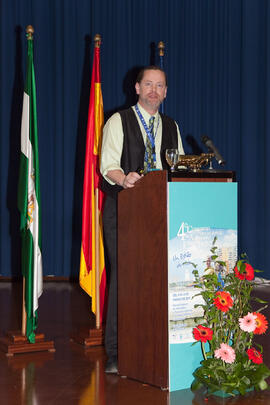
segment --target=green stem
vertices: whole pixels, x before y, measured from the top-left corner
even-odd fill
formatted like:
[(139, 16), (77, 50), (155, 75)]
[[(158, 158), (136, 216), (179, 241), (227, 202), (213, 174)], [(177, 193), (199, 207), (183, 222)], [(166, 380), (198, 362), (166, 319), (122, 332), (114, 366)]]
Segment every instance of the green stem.
[(249, 349), (252, 345), (253, 338), (254, 334), (252, 333), (250, 333), (249, 341), (247, 343)]
[(231, 329), (229, 329), (227, 334), (227, 338), (226, 343), (229, 344), (230, 340), (231, 333)]
[(243, 284), (242, 281), (242, 279), (238, 285), (238, 309), (240, 316), (242, 313), (242, 299), (241, 299), (242, 297), (241, 293), (242, 285)]
[(203, 342), (201, 342), (202, 350), (204, 359), (207, 360), (207, 358), (205, 350), (205, 346)]

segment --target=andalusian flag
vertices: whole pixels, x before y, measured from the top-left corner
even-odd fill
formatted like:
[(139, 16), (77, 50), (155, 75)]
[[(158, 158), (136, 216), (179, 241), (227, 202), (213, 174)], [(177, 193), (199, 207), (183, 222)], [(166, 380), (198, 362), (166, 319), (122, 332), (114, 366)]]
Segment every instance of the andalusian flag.
[[(100, 189), (100, 185), (101, 177), (99, 169), (99, 159), (101, 147), (103, 123), (104, 124), (103, 102), (101, 89), (100, 62), (100, 50), (99, 46), (100, 42), (96, 40), (96, 45), (94, 51), (94, 59), (93, 64), (87, 127), (83, 194), (82, 231), (81, 257), (80, 264), (80, 285), (92, 298), (92, 310), (96, 315), (97, 307), (96, 275), (95, 271), (98, 262), (99, 264), (99, 281), (100, 323), (104, 316), (105, 305), (104, 305), (106, 286), (106, 276), (104, 254), (102, 219), (102, 211), (104, 195)], [(98, 227), (94, 228), (97, 221)], [(98, 207), (96, 197), (98, 197)]]
[(33, 60), (33, 43), (32, 34), (28, 33), (28, 42), (27, 71), (23, 102), (23, 107), (21, 129), (21, 151), (19, 181), (18, 204), (21, 215), (22, 254), (22, 272), (25, 279), (25, 306), (27, 318), (26, 319), (26, 335), (31, 343), (35, 343), (35, 332), (37, 325), (37, 317), (38, 299), (42, 293), (43, 284), (42, 271), (41, 241), (40, 208), (40, 190), (39, 171), (38, 148), (37, 125), (36, 102), (36, 93)]

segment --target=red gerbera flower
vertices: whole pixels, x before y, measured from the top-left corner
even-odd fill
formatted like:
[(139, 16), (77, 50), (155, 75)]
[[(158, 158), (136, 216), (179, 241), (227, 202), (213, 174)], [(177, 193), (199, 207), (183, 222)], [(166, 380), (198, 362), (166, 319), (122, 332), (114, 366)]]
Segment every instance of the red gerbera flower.
[(223, 291), (220, 291), (216, 292), (216, 298), (214, 299), (214, 303), (218, 309), (219, 309), (223, 312), (227, 312), (233, 305), (233, 300), (231, 296), (228, 292)]
[(266, 319), (266, 317), (262, 314), (258, 312), (257, 312), (252, 313), (256, 316), (256, 321), (255, 319), (256, 324), (256, 328), (253, 333), (256, 334), (260, 334), (258, 335), (264, 334), (268, 327), (268, 322)]
[(263, 361), (262, 354), (254, 348), (253, 347), (249, 349), (248, 348), (247, 352), (249, 359), (253, 361), (253, 363), (257, 364), (261, 364)]
[(213, 334), (213, 333), (212, 329), (205, 327), (201, 325), (199, 325), (195, 328), (193, 328), (193, 335), (196, 340), (199, 341), (206, 343), (208, 340), (212, 340)]
[(241, 280), (247, 279), (246, 280), (250, 281), (254, 279), (254, 270), (252, 266), (248, 263), (243, 263), (245, 267), (243, 271), (241, 268), (240, 273), (237, 267), (236, 265), (234, 269), (235, 275), (235, 276)]

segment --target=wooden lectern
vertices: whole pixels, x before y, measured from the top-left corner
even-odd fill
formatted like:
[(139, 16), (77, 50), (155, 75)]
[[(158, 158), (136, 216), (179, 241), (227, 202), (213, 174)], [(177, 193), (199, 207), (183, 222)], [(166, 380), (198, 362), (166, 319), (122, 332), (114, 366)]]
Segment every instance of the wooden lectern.
[(204, 172), (195, 173), (177, 172), (173, 174), (166, 171), (155, 171), (143, 177), (134, 188), (121, 191), (118, 198), (118, 364), (119, 374), (150, 384), (167, 389), (169, 388), (169, 346), (168, 327), (169, 323), (168, 314), (168, 191), (168, 183), (173, 182), (234, 182), (234, 172)]

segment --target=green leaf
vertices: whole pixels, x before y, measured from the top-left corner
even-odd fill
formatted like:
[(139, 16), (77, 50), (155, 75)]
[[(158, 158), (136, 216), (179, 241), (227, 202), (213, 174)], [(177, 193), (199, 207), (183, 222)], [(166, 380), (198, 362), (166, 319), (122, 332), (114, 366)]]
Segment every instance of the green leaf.
[(235, 381), (231, 382), (223, 382), (222, 385), (224, 387), (230, 387), (234, 388), (239, 384)]
[(196, 342), (193, 342), (191, 346), (193, 346), (198, 343), (200, 342), (198, 341), (194, 341)]
[(203, 385), (198, 379), (194, 379), (191, 385), (191, 389), (193, 392), (201, 388)]
[(268, 367), (264, 364), (263, 363), (259, 365), (254, 365), (252, 369), (250, 366), (250, 370), (248, 372), (248, 376), (252, 381), (254, 383), (259, 383), (260, 381), (265, 379), (269, 377), (270, 375), (270, 371)]
[(201, 304), (195, 304), (194, 307), (195, 308), (199, 307), (206, 308), (206, 306)]
[(241, 380), (245, 385), (249, 386), (251, 382), (250, 383), (250, 379), (245, 376), (244, 375), (241, 379)]
[(268, 385), (265, 380), (261, 380), (258, 384), (261, 390), (264, 390), (268, 388)]
[[(245, 270), (245, 262), (241, 261), (239, 261), (240, 274), (241, 272), (242, 274)], [(237, 266), (238, 268), (238, 265)]]
[(241, 395), (245, 395), (247, 387), (244, 385), (241, 384), (238, 386), (238, 390)]
[(251, 297), (252, 300), (262, 304), (268, 304), (268, 301), (263, 300), (257, 297)]
[(261, 353), (263, 353), (263, 349), (262, 345), (259, 344), (255, 342), (253, 342), (254, 345), (258, 347)]
[(200, 292), (196, 294), (192, 297), (196, 297), (202, 295)]
[(223, 261), (217, 261), (215, 262), (221, 265), (221, 266), (226, 267), (226, 263)]
[(187, 261), (188, 262), (183, 262), (183, 265), (189, 264), (193, 266), (195, 269), (197, 266), (195, 263)]

